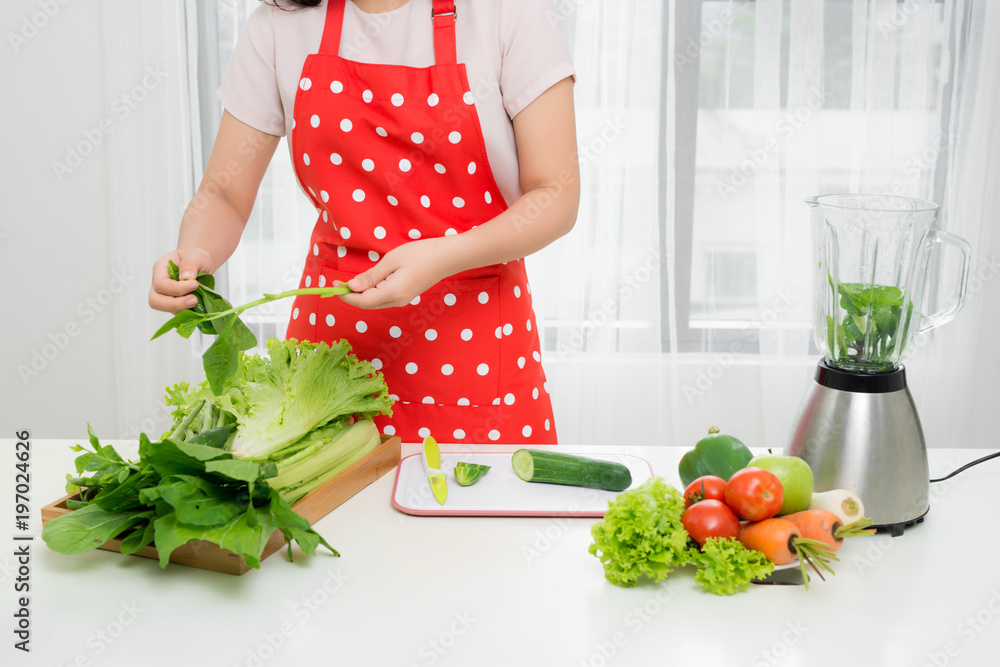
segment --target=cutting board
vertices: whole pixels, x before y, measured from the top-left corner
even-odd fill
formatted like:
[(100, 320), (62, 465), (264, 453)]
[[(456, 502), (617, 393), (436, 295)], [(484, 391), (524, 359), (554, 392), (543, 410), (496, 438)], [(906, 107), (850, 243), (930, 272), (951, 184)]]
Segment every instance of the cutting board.
[[(472, 453), (466, 452), (442, 452), (442, 469), (448, 477), (448, 495), (444, 505), (439, 504), (433, 496), (419, 454), (414, 454), (403, 459), (398, 467), (392, 494), (392, 504), (398, 510), (408, 514), (426, 516), (562, 516), (603, 517), (609, 501), (614, 499), (620, 492), (572, 486), (524, 482), (515, 475), (511, 466), (511, 453), (493, 452)], [(632, 477), (630, 489), (639, 486), (653, 475), (651, 465), (641, 458), (620, 454), (589, 454), (585, 457), (621, 463), (628, 467)], [(454, 478), (453, 469), (458, 461), (488, 465), (492, 468), (473, 486), (461, 487)]]

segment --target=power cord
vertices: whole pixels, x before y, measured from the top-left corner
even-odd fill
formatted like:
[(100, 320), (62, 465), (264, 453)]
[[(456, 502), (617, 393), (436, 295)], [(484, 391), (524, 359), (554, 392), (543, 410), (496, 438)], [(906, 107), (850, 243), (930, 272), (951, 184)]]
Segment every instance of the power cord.
[(1000, 451), (998, 451), (968, 463), (955, 470), (944, 477), (929, 480), (931, 483), (942, 482), (964, 471), (969, 468), (978, 464), (994, 458), (1000, 457)]

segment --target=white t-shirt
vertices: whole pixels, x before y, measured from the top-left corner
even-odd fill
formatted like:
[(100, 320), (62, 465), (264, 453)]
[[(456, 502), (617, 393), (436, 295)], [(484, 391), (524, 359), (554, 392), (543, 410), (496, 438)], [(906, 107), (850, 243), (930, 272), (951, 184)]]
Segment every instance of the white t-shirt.
[[(490, 165), (508, 205), (521, 196), (516, 147), (511, 119), (555, 83), (574, 75), (571, 57), (551, 0), (456, 0), (457, 61), (465, 64), (483, 131)], [(319, 49), (325, 21), (326, 1), (317, 7), (302, 8), (285, 4), (283, 9), (264, 2), (251, 14), (240, 36), (217, 94), (225, 109), (237, 119), (264, 133), (282, 137), (291, 132), (295, 94), (305, 58)], [(346, 4), (339, 55), (350, 60), (367, 63), (426, 67), (434, 64), (432, 0), (411, 0), (387, 13), (365, 14), (350, 0)]]

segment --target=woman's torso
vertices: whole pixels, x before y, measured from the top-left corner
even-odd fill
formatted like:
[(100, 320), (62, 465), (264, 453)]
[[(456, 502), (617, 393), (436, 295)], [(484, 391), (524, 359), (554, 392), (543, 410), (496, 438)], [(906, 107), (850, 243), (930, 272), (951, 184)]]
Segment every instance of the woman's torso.
[[(478, 0), (458, 3), (456, 29), (458, 61), (466, 65), (482, 128), (489, 162), (504, 199), (509, 205), (521, 195), (516, 145), (511, 118), (554, 83), (573, 74), (570, 55), (551, 4), (542, 0)], [(240, 120), (266, 133), (290, 136), (297, 85), (305, 58), (319, 49), (327, 4), (311, 8), (279, 9), (265, 3), (251, 15), (218, 93), (225, 107)], [(434, 63), (433, 35), (429, 27), (433, 0), (410, 0), (405, 5), (384, 14), (366, 14), (349, 1), (346, 7), (340, 57), (363, 63), (427, 67)]]

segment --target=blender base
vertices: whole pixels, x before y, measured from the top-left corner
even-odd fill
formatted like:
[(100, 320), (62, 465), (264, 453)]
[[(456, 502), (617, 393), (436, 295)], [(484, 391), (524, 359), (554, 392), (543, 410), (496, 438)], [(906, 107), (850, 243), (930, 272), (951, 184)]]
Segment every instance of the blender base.
[(887, 533), (894, 537), (902, 536), (905, 528), (908, 528), (923, 522), (929, 510), (929, 508), (920, 516), (911, 520), (893, 524), (883, 525), (873, 525), (870, 527), (880, 533)]
[(885, 373), (863, 373), (836, 368), (823, 359), (818, 364), (814, 383), (806, 397), (799, 421), (785, 453), (805, 460), (813, 470), (816, 491), (844, 489), (857, 493), (864, 504), (866, 516), (872, 519), (874, 526), (895, 536), (900, 536), (905, 528), (923, 521), (929, 509), (929, 475), (924, 438), (919, 418), (906, 384), (904, 368), (900, 367)]

